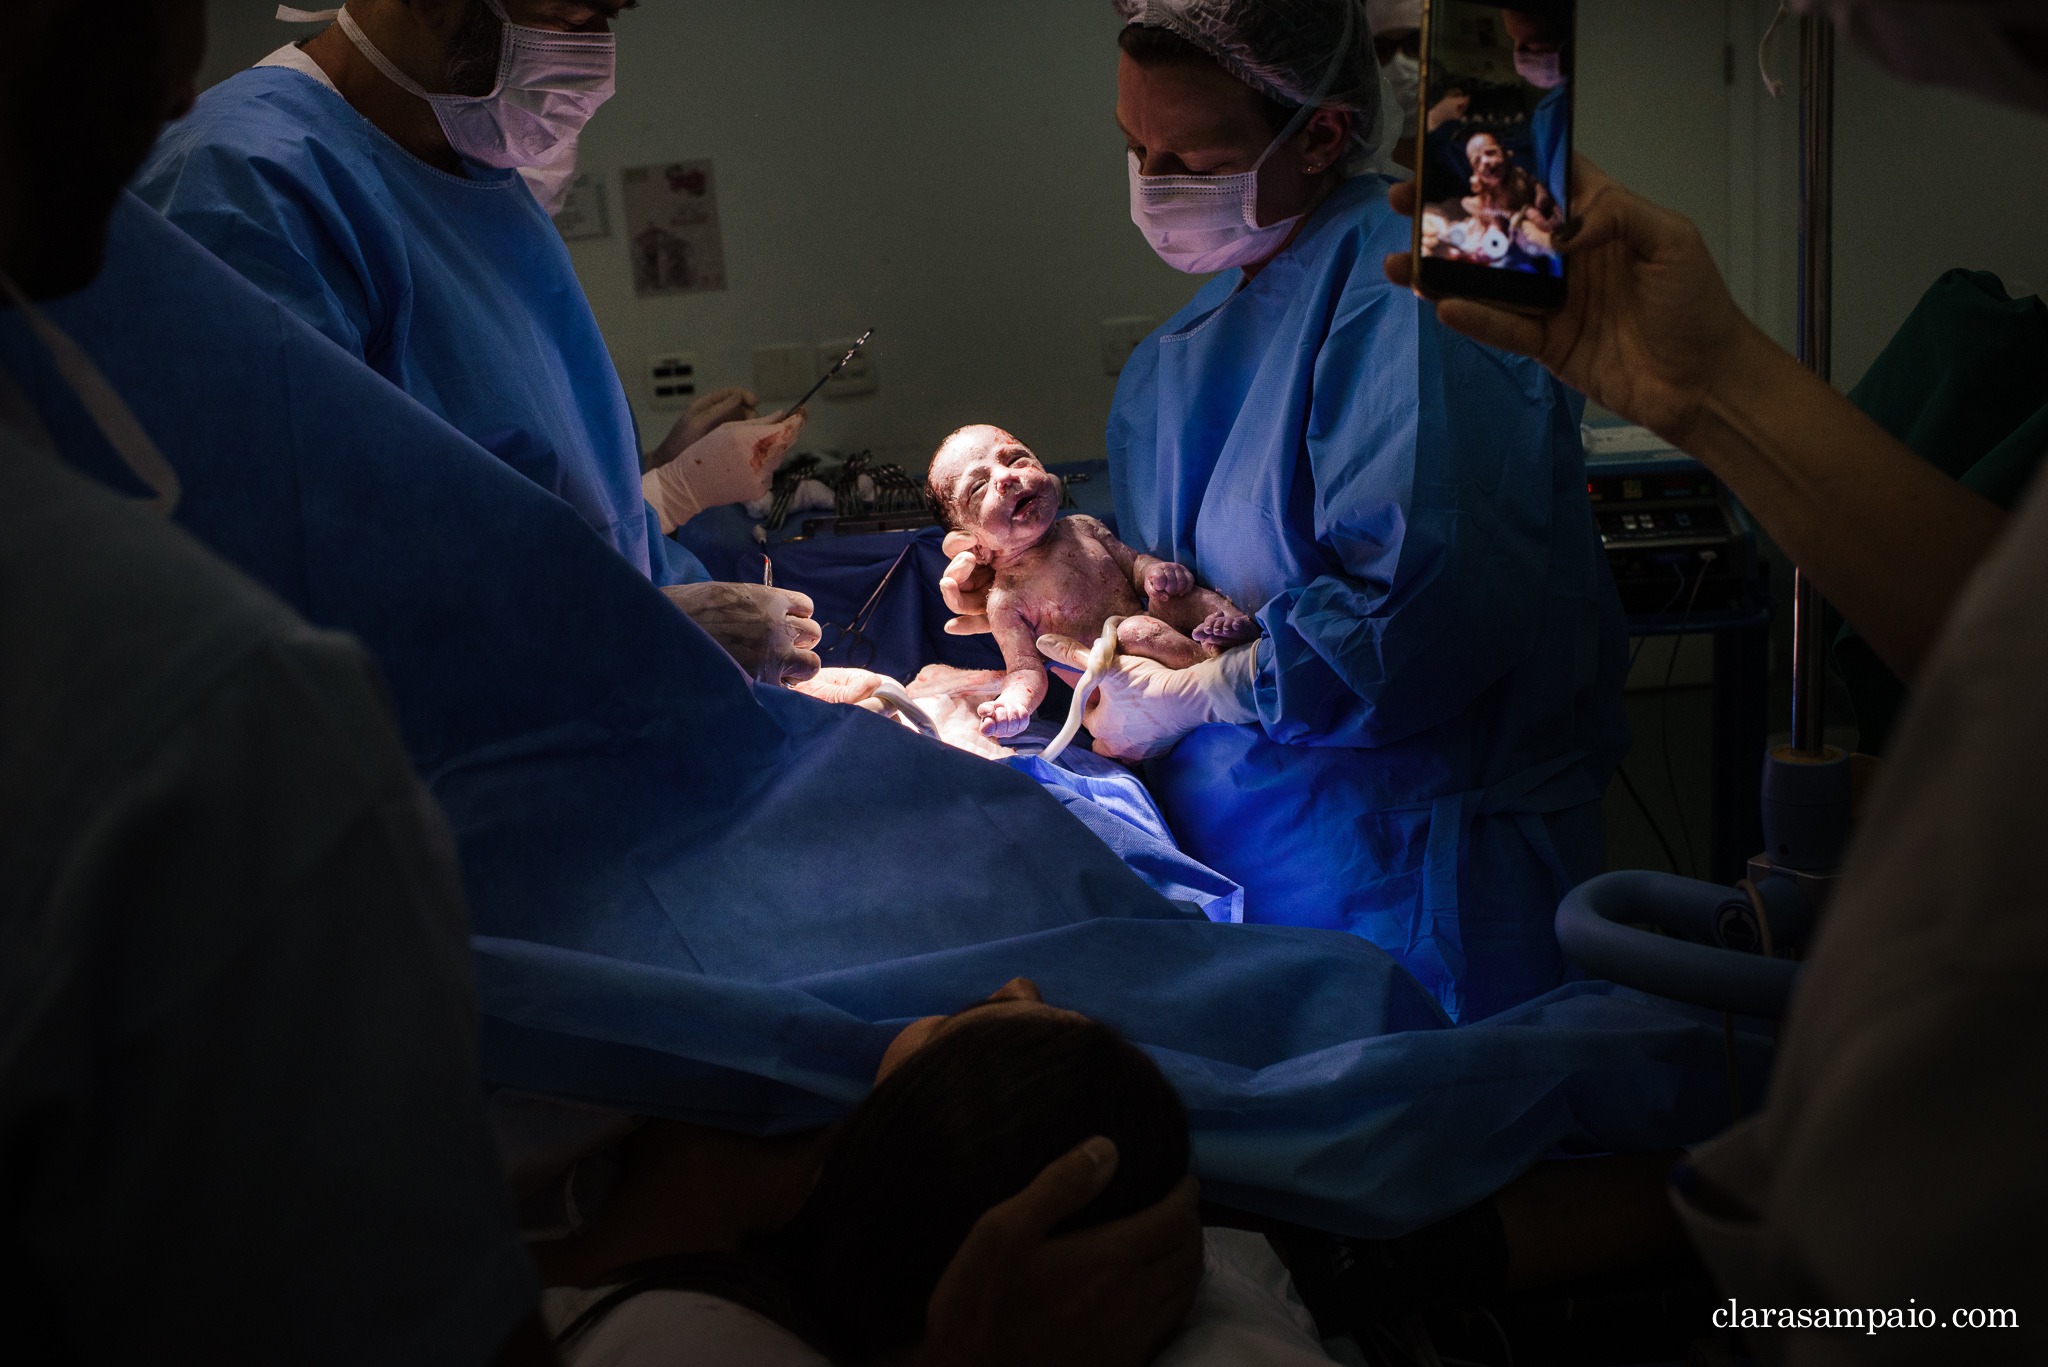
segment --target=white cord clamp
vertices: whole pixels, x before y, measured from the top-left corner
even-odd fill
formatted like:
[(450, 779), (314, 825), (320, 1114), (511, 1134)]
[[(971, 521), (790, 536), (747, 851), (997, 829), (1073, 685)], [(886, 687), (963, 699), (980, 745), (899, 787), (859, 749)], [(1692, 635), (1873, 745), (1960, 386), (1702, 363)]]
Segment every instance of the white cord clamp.
[(1090, 650), (1084, 672), (1074, 687), (1073, 698), (1066, 721), (1055, 737), (1039, 755), (1046, 762), (1055, 761), (1080, 731), (1085, 709), (1099, 681), (1113, 667), (1117, 654), (1117, 632), (1124, 618), (1113, 616), (1105, 621), (1101, 634)]

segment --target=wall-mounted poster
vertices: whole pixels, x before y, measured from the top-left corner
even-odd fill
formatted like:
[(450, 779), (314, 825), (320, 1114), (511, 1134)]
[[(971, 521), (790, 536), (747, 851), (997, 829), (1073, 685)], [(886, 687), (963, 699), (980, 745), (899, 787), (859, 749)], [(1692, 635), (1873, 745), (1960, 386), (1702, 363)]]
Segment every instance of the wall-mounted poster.
[(603, 179), (595, 173), (584, 172), (576, 175), (569, 185), (561, 208), (551, 217), (564, 241), (573, 241), (608, 237), (610, 232)]
[(727, 288), (712, 159), (624, 169), (623, 174), (623, 210), (636, 295), (643, 297)]

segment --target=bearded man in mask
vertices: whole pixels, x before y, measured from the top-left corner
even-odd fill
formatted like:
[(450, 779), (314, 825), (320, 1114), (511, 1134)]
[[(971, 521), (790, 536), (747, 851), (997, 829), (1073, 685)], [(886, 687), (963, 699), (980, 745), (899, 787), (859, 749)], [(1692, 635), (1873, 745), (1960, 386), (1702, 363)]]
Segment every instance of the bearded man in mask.
[(133, 186), (137, 194), (252, 282), (498, 458), (562, 499), (763, 682), (798, 682), (816, 672), (819, 631), (804, 595), (752, 585), (712, 584), (701, 564), (667, 535), (701, 509), (761, 496), (803, 419), (755, 419), (750, 395), (736, 388), (705, 397), (651, 454), (645, 476), (630, 409), (593, 315), (549, 216), (573, 179), (579, 130), (614, 89), (614, 18), (635, 0), (353, 0), (340, 11), (280, 10), (280, 18), (336, 21), (303, 45), (291, 44), (202, 94), (191, 116), (165, 132)]

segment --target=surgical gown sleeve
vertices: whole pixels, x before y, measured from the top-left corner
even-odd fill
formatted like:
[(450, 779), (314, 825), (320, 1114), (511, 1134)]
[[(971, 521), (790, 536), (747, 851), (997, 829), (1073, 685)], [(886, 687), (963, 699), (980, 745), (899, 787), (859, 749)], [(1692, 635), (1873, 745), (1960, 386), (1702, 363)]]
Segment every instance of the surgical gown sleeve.
[(698, 583), (710, 581), (714, 577), (697, 556), (674, 537), (663, 533), (658, 513), (649, 505), (645, 511), (649, 552), (651, 581), (658, 586)]
[(1458, 716), (1534, 649), (1549, 577), (1553, 482), (1577, 462), (1557, 463), (1560, 443), (1577, 443), (1560, 387), (1537, 370), (1447, 332), (1424, 305), (1402, 290), (1347, 288), (1315, 362), (1304, 454), (1313, 480), (1312, 527), (1327, 569), (1309, 583), (1276, 595), (1257, 614), (1271, 639), (1262, 642), (1255, 701), (1267, 735), (1283, 743), (1371, 747), (1399, 742)]
[(325, 204), (301, 192), (302, 166), (286, 167), (260, 155), (248, 155), (235, 147), (194, 140), (176, 148), (180, 155), (154, 157), (135, 186), (158, 210), (258, 287), (355, 356), (365, 360), (392, 301), (379, 298), (375, 282), (393, 273), (377, 269), (379, 256), (389, 252), (392, 242), (356, 226), (377, 222), (387, 211), (359, 201), (355, 181), (343, 175), (324, 182)]

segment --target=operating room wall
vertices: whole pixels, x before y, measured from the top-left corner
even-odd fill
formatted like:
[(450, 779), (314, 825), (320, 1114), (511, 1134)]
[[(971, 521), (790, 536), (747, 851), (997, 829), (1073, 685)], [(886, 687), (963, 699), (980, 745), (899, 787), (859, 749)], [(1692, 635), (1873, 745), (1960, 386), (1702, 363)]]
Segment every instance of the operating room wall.
[(1835, 379), (1844, 386), (1859, 378), (1930, 284), (1946, 269), (1964, 267), (1997, 272), (2015, 295), (2038, 293), (2048, 282), (2048, 133), (2042, 119), (1958, 93), (1903, 83), (1853, 52), (1838, 69), (1833, 352)]
[[(970, 419), (1005, 422), (1054, 459), (1096, 457), (1114, 382), (1101, 363), (1102, 319), (1172, 313), (1196, 284), (1156, 261), (1128, 222), (1120, 141), (1112, 123), (1115, 19), (1106, 0), (1036, 0), (1027, 7), (907, 0), (853, 7), (819, 0), (650, 0), (620, 19), (620, 91), (586, 130), (582, 165), (604, 177), (613, 235), (570, 248), (650, 444), (674, 418), (650, 407), (643, 369), (651, 354), (695, 351), (703, 386), (751, 382), (755, 346), (816, 343), (875, 326), (876, 394), (814, 403), (806, 447), (874, 450), (915, 470), (944, 431)], [(1624, 181), (1696, 219), (1740, 302), (1775, 338), (1790, 344), (1796, 317), (1796, 84), (1777, 102), (1763, 94), (1753, 51), (1774, 6), (1770, 0), (1584, 0), (1579, 100), (1581, 147)], [(1902, 83), (1846, 52), (1839, 75), (1835, 377), (1853, 383), (1934, 276), (1951, 265), (1980, 266), (2035, 283), (2048, 279), (2037, 223), (2048, 217), (2048, 145), (2038, 122), (1955, 95)], [(621, 168), (705, 157), (715, 160), (729, 282), (727, 290), (641, 300), (632, 291), (618, 189)], [(214, 0), (207, 80), (221, 79), (308, 27), (275, 23), (270, 3)], [(1797, 35), (1788, 25), (1774, 53), (1777, 75), (1797, 79)]]

